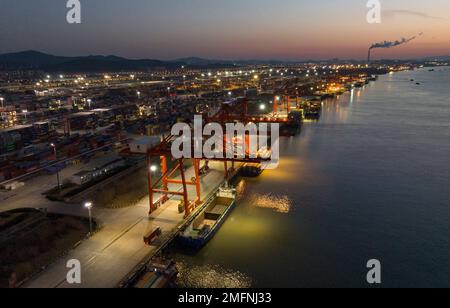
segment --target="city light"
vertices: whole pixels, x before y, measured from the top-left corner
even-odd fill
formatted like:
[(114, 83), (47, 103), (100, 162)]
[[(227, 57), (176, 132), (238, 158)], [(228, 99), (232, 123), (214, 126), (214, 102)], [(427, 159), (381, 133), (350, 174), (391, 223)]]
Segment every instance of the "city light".
[(152, 172), (156, 172), (158, 169), (156, 165), (152, 165), (150, 168), (151, 173)]

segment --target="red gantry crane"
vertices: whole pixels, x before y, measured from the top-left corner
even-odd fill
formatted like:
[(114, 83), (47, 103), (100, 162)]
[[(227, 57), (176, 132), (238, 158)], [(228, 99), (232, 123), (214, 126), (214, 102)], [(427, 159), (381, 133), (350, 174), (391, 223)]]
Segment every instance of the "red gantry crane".
[[(184, 206), (185, 217), (188, 217), (197, 206), (201, 204), (201, 170), (200, 165), (202, 160), (205, 161), (205, 167), (207, 167), (208, 161), (220, 161), (224, 163), (225, 179), (228, 180), (230, 175), (235, 169), (235, 163), (261, 163), (266, 161), (270, 161), (270, 158), (264, 157), (251, 158), (247, 151), (244, 158), (227, 158), (225, 154), (232, 150), (227, 148), (226, 134), (224, 134), (223, 147), (224, 158), (208, 158), (202, 155), (200, 158), (184, 158), (174, 159), (171, 152), (172, 143), (178, 136), (171, 135), (163, 138), (162, 142), (147, 151), (147, 167), (149, 198), (150, 214), (170, 200), (170, 196), (181, 196)], [(233, 123), (240, 122), (244, 124), (253, 123), (278, 123), (282, 124), (290, 121), (288, 117), (266, 116), (248, 116), (248, 101), (245, 97), (231, 101), (223, 103), (219, 111), (214, 116), (209, 116), (207, 113), (203, 114), (204, 125), (211, 123), (219, 123), (224, 129), (227, 123)], [(162, 175), (158, 180), (154, 181), (152, 173), (152, 160), (157, 156), (160, 162)], [(186, 159), (193, 159), (194, 176), (190, 179), (186, 179), (185, 164)], [(194, 186), (196, 194), (194, 201), (189, 199), (188, 190), (188, 186)], [(181, 185), (180, 190), (173, 190), (169, 189), (169, 184)], [(249, 136), (247, 136), (244, 141), (247, 145), (247, 150), (249, 143)], [(176, 180), (174, 177), (178, 171), (180, 176)], [(155, 194), (161, 195), (156, 201)], [(290, 109), (288, 105), (288, 115)]]

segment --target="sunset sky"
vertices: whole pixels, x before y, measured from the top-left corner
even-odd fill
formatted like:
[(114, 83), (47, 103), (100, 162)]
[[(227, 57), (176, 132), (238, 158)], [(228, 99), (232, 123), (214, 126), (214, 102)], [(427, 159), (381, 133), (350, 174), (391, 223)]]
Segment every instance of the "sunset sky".
[(450, 55), (450, 0), (381, 0), (383, 12), (381, 25), (369, 25), (366, 20), (366, 0), (154, 0), (82, 0), (82, 25), (70, 25), (66, 23), (66, 0), (0, 0), (0, 53), (34, 49), (60, 55), (112, 54), (134, 58), (148, 58), (171, 59), (191, 56), (226, 59), (273, 59), (294, 60), (340, 58), (365, 59), (369, 45), (377, 42), (411, 37), (423, 31), (423, 36), (406, 45), (390, 49), (379, 49), (373, 52), (373, 58), (404, 58), (439, 55)]

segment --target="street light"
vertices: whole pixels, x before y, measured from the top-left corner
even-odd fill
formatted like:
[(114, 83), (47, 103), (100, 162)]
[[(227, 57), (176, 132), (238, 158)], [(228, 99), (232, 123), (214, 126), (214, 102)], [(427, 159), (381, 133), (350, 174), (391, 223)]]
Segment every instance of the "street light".
[(150, 167), (150, 171), (152, 172), (156, 172), (157, 170), (157, 166), (153, 165)]
[(24, 115), (25, 119), (25, 123), (27, 123), (27, 118), (28, 110), (22, 110), (22, 112)]
[(89, 214), (89, 220), (90, 232), (90, 236), (93, 232), (93, 228), (92, 217), (92, 211), (93, 203), (91, 202), (86, 202), (84, 205), (86, 209), (87, 207)]
[[(60, 178), (59, 169), (57, 165), (57, 183), (59, 192), (61, 192)], [(53, 148), (54, 154), (54, 160), (57, 161), (57, 149), (55, 144), (53, 143), (52, 143), (49, 145)]]
[(263, 111), (266, 109), (266, 105), (265, 104), (261, 104), (260, 106), (260, 110)]

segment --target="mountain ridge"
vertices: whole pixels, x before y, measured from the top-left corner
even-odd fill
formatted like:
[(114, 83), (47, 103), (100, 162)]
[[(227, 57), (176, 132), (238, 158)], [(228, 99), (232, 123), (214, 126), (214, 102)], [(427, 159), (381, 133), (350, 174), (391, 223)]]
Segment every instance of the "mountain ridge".
[(152, 59), (129, 59), (112, 55), (105, 56), (101, 55), (77, 56), (73, 57), (57, 56), (33, 50), (19, 52), (0, 55), (0, 69), (9, 70), (41, 70), (51, 72), (83, 72), (87, 71), (96, 72), (121, 71), (162, 68), (171, 69), (181, 67), (185, 63), (164, 61)]
[[(300, 63), (313, 63), (328, 62), (332, 60), (285, 61), (281, 60), (231, 60), (209, 59), (198, 57), (187, 57), (174, 60), (140, 59), (130, 59), (123, 57), (112, 55), (65, 56), (58, 56), (34, 50), (28, 50), (19, 52), (0, 54), (0, 70), (40, 70), (50, 72), (101, 72), (124, 71), (134, 71), (152, 69), (176, 69), (185, 66), (192, 68), (212, 69), (227, 68), (243, 65), (249, 65), (270, 64), (274, 65)], [(448, 56), (437, 56), (423, 57), (413, 61), (428, 61), (436, 59), (446, 61), (450, 61), (450, 55)], [(360, 62), (362, 61), (351, 60), (355, 62)]]

